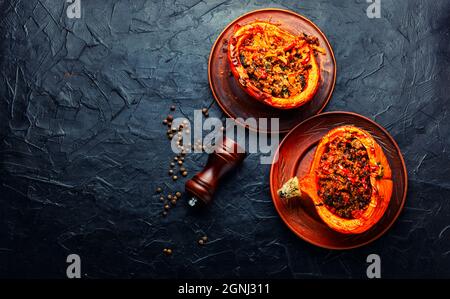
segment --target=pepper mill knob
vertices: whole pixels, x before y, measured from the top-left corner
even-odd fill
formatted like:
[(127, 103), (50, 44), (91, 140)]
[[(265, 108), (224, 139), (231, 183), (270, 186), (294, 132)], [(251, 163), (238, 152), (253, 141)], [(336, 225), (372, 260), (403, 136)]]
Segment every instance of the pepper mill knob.
[(220, 180), (228, 173), (243, 161), (246, 156), (245, 152), (234, 140), (224, 137), (221, 143), (217, 145), (215, 151), (209, 155), (206, 165), (202, 171), (201, 171), (185, 183), (185, 190), (189, 193), (190, 197), (188, 204), (192, 207), (204, 206), (210, 203)]

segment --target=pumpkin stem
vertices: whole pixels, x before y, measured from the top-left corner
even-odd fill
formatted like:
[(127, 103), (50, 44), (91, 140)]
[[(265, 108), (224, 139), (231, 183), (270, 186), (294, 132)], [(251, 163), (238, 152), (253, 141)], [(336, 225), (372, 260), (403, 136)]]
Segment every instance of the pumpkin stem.
[(292, 177), (294, 178), (289, 179), (277, 192), (280, 197), (281, 198), (287, 201), (294, 198), (301, 198), (302, 194), (300, 187), (299, 181), (297, 177)]

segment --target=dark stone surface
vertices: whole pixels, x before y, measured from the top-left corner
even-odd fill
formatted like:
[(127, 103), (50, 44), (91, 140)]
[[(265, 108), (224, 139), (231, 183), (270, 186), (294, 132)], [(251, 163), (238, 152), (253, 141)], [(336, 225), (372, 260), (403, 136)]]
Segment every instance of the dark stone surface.
[[(381, 0), (382, 19), (369, 19), (366, 15), (366, 1), (183, 1), (104, 1), (82, 0), (82, 17), (78, 20), (67, 19), (64, 0), (8, 1), (1, 0), (0, 147), (0, 277), (65, 277), (67, 254), (74, 253), (81, 255), (83, 275), (87, 277), (205, 277), (365, 277), (367, 255), (374, 252), (382, 256), (382, 277), (450, 277), (450, 164), (449, 151), (450, 3), (446, 1), (409, 1)], [(213, 205), (203, 214), (193, 216), (181, 202), (165, 219), (160, 216), (163, 207), (154, 191), (157, 186), (175, 190), (183, 189), (184, 179), (173, 184), (166, 175), (171, 154), (161, 121), (173, 102), (180, 108), (174, 114), (192, 116), (193, 110), (213, 103), (207, 80), (207, 58), (214, 40), (227, 23), (245, 12), (263, 7), (280, 7), (296, 11), (310, 18), (325, 32), (334, 48), (338, 67), (337, 86), (326, 111), (349, 110), (371, 117), (385, 127), (397, 141), (405, 157), (409, 176), (409, 190), (406, 206), (398, 221), (386, 235), (371, 245), (355, 250), (339, 252), (317, 248), (299, 239), (282, 223), (271, 202), (268, 183), (269, 165), (260, 165), (258, 154), (250, 155), (237, 172), (222, 185)], [(192, 174), (202, 168), (207, 155), (189, 155), (186, 162)], [(199, 247), (196, 242), (203, 233), (210, 239), (208, 246)], [(163, 247), (173, 247), (172, 257), (162, 256)], [(210, 115), (223, 116), (214, 103)]]

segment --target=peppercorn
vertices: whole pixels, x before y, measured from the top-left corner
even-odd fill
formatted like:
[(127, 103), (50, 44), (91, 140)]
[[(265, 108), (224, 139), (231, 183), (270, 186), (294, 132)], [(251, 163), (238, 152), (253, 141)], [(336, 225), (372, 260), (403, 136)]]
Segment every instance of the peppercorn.
[(168, 194), (167, 197), (169, 200), (172, 199), (172, 195), (170, 194)]
[(163, 200), (164, 202), (164, 196), (160, 196), (159, 200), (162, 202)]
[(178, 165), (180, 165), (180, 167), (183, 163), (183, 161), (182, 160), (178, 160)]
[(171, 202), (172, 205), (176, 205), (177, 201), (174, 199), (172, 199)]
[(187, 170), (186, 172), (185, 170), (182, 174), (182, 176), (186, 177), (188, 174)]
[(170, 176), (174, 174), (172, 173), (174, 173), (172, 169), (171, 168), (168, 172)]
[(204, 241), (201, 239), (199, 240), (198, 241), (199, 246), (200, 245), (204, 245)]
[(162, 188), (160, 187), (159, 186), (156, 190), (157, 193), (161, 193), (162, 192)]
[(167, 212), (165, 211), (163, 211), (162, 214), (163, 217), (166, 217), (167, 216)]
[(172, 105), (170, 108), (171, 111), (175, 111), (176, 108), (175, 105)]
[(168, 137), (168, 139), (172, 139), (173, 138), (173, 134), (169, 134)]
[(182, 195), (181, 192), (177, 192), (174, 194), (178, 197), (176, 198), (181, 198)]
[(175, 167), (175, 163), (173, 162), (171, 162), (170, 165), (170, 167), (173, 167), (171, 168)]
[(163, 121), (163, 125), (164, 123), (165, 125), (168, 123), (167, 119), (164, 119)]
[(175, 174), (172, 178), (175, 182), (178, 178)]
[(167, 204), (165, 204), (164, 207), (165, 210), (169, 210), (170, 208), (171, 207)]
[(167, 120), (171, 122), (172, 120), (173, 122), (173, 116), (169, 114), (167, 117)]

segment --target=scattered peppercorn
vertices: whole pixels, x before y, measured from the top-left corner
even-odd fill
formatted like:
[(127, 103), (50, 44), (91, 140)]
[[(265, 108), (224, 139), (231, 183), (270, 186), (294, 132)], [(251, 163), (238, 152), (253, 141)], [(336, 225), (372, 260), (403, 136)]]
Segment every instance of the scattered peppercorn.
[(182, 176), (186, 177), (188, 174), (187, 170), (186, 172), (185, 170), (182, 174)]
[(172, 199), (172, 195), (170, 194), (168, 194), (167, 197), (169, 200)]
[(165, 204), (164, 207), (165, 210), (169, 210), (170, 208), (171, 207), (167, 204)]
[(198, 242), (199, 245), (204, 245), (204, 241), (201, 239), (199, 239)]
[(181, 192), (177, 192), (174, 194), (178, 197), (176, 198), (181, 198), (181, 194), (182, 196)]
[(166, 217), (167, 216), (167, 212), (165, 211), (163, 211), (162, 214), (163, 217)]
[(176, 205), (177, 201), (174, 199), (172, 199), (171, 202), (172, 205)]
[(172, 249), (168, 248), (164, 248), (163, 251), (164, 254), (167, 255), (167, 256), (172, 254)]
[(165, 125), (168, 123), (167, 119), (164, 119), (163, 121), (163, 125), (164, 123)]
[(171, 162), (170, 165), (170, 167), (173, 167), (171, 168), (175, 167), (175, 163), (173, 162)]
[(203, 236), (201, 239), (205, 242), (207, 242), (208, 239), (207, 236)]
[(175, 156), (174, 159), (174, 161), (178, 161), (178, 156)]
[(162, 192), (162, 188), (160, 187), (159, 186), (156, 190), (157, 193), (161, 193)]
[(182, 160), (178, 160), (178, 165), (182, 165), (183, 163), (183, 161)]
[(160, 196), (160, 200), (161, 202), (164, 201), (164, 196)]
[(174, 138), (173, 137), (173, 134), (169, 134), (168, 137), (170, 139)]
[(172, 105), (170, 108), (171, 111), (175, 111), (176, 108), (175, 105)]
[(169, 114), (167, 117), (167, 120), (171, 122), (172, 120), (173, 122), (173, 116)]
[(169, 175), (173, 175), (173, 173), (174, 173), (172, 169), (171, 169), (168, 171)]
[(172, 178), (175, 182), (178, 178), (175, 174)]

